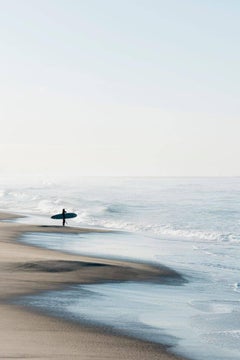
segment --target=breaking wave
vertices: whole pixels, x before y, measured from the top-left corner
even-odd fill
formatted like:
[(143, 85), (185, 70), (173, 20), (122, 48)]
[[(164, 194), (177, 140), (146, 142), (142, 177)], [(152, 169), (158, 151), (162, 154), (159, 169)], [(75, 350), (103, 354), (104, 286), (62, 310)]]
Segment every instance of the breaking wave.
[(216, 241), (231, 242), (240, 242), (240, 235), (230, 234), (223, 234), (216, 232), (208, 232), (206, 231), (192, 230), (174, 229), (167, 225), (149, 224), (139, 224), (128, 222), (123, 221), (123, 222), (104, 220), (99, 221), (97, 220), (90, 220), (89, 223), (90, 225), (122, 230), (139, 233), (143, 233), (152, 236), (167, 237), (183, 239), (196, 240)]

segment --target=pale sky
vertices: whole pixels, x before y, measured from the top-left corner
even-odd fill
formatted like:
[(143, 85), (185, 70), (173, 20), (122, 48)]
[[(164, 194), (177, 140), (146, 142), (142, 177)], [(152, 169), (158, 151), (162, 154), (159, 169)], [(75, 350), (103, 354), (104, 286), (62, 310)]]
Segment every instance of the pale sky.
[(0, 0), (0, 115), (1, 122), (0, 141), (0, 174), (38, 174), (162, 176), (240, 176), (239, 158), (240, 154), (240, 73), (239, 69), (240, 59), (240, 0), (4, 0)]

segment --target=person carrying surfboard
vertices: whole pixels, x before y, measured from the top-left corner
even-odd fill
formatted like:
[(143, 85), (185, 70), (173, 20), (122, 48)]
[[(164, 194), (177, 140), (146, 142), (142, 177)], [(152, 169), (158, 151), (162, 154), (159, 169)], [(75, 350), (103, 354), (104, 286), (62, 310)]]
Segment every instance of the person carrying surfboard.
[(74, 218), (78, 216), (77, 215), (76, 213), (69, 213), (64, 209), (62, 209), (62, 213), (56, 214), (50, 217), (53, 219), (60, 220), (64, 221), (62, 223), (63, 226), (65, 226), (66, 219)]
[(66, 219), (65, 214), (66, 214), (66, 210), (64, 208), (62, 211), (62, 217), (63, 221), (62, 225), (65, 226)]

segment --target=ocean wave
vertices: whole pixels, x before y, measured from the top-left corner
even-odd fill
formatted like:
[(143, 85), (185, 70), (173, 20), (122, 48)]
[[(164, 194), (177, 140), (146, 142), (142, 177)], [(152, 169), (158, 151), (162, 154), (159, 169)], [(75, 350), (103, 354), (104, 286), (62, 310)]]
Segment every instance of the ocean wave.
[(233, 287), (234, 291), (239, 292), (240, 292), (240, 282), (238, 282), (234, 284)]
[(110, 204), (112, 205), (108, 205), (105, 207), (105, 211), (111, 214), (111, 213), (115, 214), (119, 214), (127, 212), (126, 211), (126, 206), (121, 204)]
[(194, 240), (211, 241), (230, 242), (240, 242), (240, 235), (233, 234), (231, 233), (227, 234), (223, 234), (216, 231), (206, 231), (190, 229), (177, 229), (170, 226), (172, 225), (146, 224), (142, 224), (126, 221), (106, 219), (99, 219), (89, 215), (87, 211), (80, 214), (80, 219), (84, 222), (89, 224), (89, 225), (121, 230), (126, 231), (137, 233), (142, 233), (148, 235), (171, 238), (179, 239)]
[[(234, 228), (231, 212), (230, 222), (228, 227), (228, 218), (225, 211), (220, 211), (217, 218), (211, 215), (212, 210), (208, 210), (204, 213), (197, 216), (191, 215), (194, 207), (178, 210), (173, 203), (162, 202), (146, 199), (135, 201), (124, 198), (121, 192), (114, 194), (114, 201), (112, 195), (109, 196), (107, 190), (102, 194), (100, 191), (93, 194), (80, 188), (50, 187), (37, 187), (25, 187), (21, 188), (7, 187), (0, 188), (0, 208), (5, 211), (22, 212), (26, 214), (38, 214), (49, 216), (60, 212), (62, 208), (66, 208), (68, 212), (75, 212), (79, 215), (73, 222), (78, 226), (96, 226), (138, 233), (161, 238), (179, 239), (188, 240), (215, 241), (236, 243), (240, 243), (240, 224), (236, 219)], [(231, 232), (223, 231), (230, 228)], [(204, 208), (208, 209), (207, 204)]]

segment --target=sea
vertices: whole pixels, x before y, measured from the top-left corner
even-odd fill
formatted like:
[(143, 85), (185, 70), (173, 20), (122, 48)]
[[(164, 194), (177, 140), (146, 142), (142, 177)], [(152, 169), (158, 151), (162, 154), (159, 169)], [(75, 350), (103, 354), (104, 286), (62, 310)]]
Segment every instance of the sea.
[(83, 285), (75, 285), (59, 291), (49, 291), (17, 299), (20, 303), (57, 316), (100, 327), (113, 332), (166, 345), (175, 353), (196, 360), (240, 360), (240, 178), (236, 177), (189, 178), (177, 177), (86, 177), (65, 180), (39, 178), (32, 181), (28, 179), (16, 182), (12, 179), (2, 179), (0, 183), (0, 210), (24, 214), (25, 218), (13, 220), (19, 222), (52, 225), (61, 225), (61, 221), (51, 219), (51, 215), (61, 212), (63, 207), (69, 212), (76, 212), (78, 216), (67, 221), (67, 226), (102, 228), (112, 230), (106, 233), (56, 234), (36, 233), (26, 234), (18, 240), (34, 245), (76, 254), (97, 256), (115, 259), (122, 259), (167, 266), (181, 274), (184, 280), (182, 283), (130, 282), (117, 282)]

